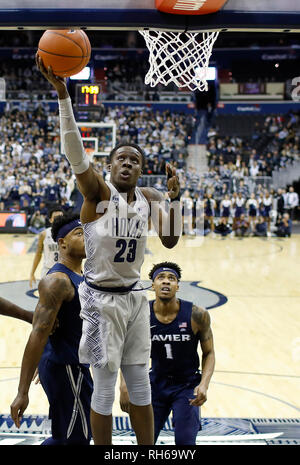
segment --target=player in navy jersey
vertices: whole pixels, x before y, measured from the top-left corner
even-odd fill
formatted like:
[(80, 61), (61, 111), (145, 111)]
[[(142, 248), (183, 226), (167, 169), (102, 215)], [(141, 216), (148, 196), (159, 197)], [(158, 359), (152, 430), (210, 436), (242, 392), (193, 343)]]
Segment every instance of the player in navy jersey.
[[(205, 309), (196, 306), (191, 302), (176, 298), (182, 271), (176, 263), (164, 262), (154, 266), (149, 274), (155, 293), (155, 300), (150, 301), (150, 320), (152, 347), (151, 352), (152, 365), (150, 375), (155, 428), (155, 443), (169, 415), (172, 410), (175, 433), (175, 444), (180, 445), (195, 445), (197, 432), (201, 429), (199, 408), (207, 399), (207, 392), (210, 380), (214, 370), (215, 360), (212, 330), (211, 330), (209, 313)], [(120, 402), (122, 410), (130, 412), (130, 404), (127, 397), (126, 388), (123, 377), (121, 377), (121, 385)], [(198, 352), (199, 342), (202, 350), (202, 372), (199, 371), (200, 363)]]
[[(11, 406), (11, 416), (17, 427), (20, 427), (20, 420), (29, 403), (28, 391), (36, 369), (38, 367), (40, 381), (47, 396), (50, 404), (49, 415), (52, 421), (52, 436), (42, 443), (49, 445), (89, 445), (91, 437), (91, 431), (89, 418), (91, 397), (93, 388), (93, 384), (88, 365), (79, 364), (78, 353), (79, 344), (82, 331), (82, 321), (80, 317), (80, 303), (78, 293), (78, 287), (82, 280), (81, 267), (85, 252), (82, 226), (77, 215), (66, 214), (56, 218), (52, 226), (52, 236), (59, 246), (59, 260), (39, 283), (39, 300), (34, 313), (32, 330), (25, 349), (22, 362), (18, 393)], [(58, 327), (52, 334), (52, 328), (57, 318), (59, 323)]]

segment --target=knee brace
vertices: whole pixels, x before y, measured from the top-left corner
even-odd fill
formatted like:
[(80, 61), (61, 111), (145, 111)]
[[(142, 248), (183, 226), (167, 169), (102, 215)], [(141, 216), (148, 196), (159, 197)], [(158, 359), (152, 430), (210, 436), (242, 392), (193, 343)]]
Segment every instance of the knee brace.
[(97, 413), (104, 415), (109, 415), (112, 413), (112, 409), (115, 395), (115, 386), (118, 372), (110, 372), (107, 367), (103, 368), (98, 368), (92, 367), (93, 379), (94, 384), (94, 388), (91, 400), (91, 408)]
[(148, 365), (144, 364), (142, 365), (122, 365), (121, 368), (122, 372), (127, 388), (129, 396), (130, 402), (134, 405), (141, 406), (145, 406), (151, 404), (151, 388), (149, 376), (149, 370)]

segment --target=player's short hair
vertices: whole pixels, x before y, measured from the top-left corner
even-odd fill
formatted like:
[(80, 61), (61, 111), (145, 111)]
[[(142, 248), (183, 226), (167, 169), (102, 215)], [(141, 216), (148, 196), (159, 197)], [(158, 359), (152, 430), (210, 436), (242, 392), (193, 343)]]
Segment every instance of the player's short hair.
[(115, 153), (119, 148), (129, 146), (127, 147), (132, 147), (139, 151), (142, 157), (142, 169), (144, 169), (146, 158), (145, 153), (141, 147), (137, 144), (129, 142), (123, 141), (125, 142), (121, 142), (114, 147), (111, 151), (108, 157), (108, 160), (110, 164)]
[(153, 276), (156, 270), (157, 270), (160, 268), (169, 268), (175, 271), (178, 276), (178, 282), (181, 278), (181, 268), (175, 263), (166, 261), (154, 265), (150, 272), (149, 273), (149, 278), (152, 282), (153, 280)]
[(67, 224), (68, 224), (75, 220), (79, 220), (80, 217), (78, 213), (70, 212), (66, 212), (62, 215), (58, 216), (55, 218), (51, 227), (51, 234), (52, 238), (56, 243), (57, 239), (58, 233), (61, 228)]
[(52, 214), (55, 212), (60, 212), (64, 213), (64, 212), (63, 208), (59, 205), (55, 205), (57, 206), (53, 206), (49, 209), (48, 214), (48, 218), (51, 219)]

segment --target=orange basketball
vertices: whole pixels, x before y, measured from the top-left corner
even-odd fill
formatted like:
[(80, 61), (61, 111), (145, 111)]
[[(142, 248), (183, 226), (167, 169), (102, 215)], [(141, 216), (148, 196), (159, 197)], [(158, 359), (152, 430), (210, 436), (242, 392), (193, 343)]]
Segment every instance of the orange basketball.
[(91, 47), (89, 40), (86, 34), (83, 30), (46, 30), (39, 41), (38, 48), (38, 53), (42, 60), (45, 67), (51, 66), (54, 74), (61, 77), (68, 77), (77, 74), (86, 66), (90, 59)]

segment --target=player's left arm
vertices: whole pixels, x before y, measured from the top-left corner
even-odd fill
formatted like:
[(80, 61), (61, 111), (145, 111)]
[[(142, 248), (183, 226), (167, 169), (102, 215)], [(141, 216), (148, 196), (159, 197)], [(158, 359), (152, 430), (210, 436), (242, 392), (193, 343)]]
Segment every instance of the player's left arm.
[(166, 202), (164, 197), (161, 192), (160, 192), (154, 188), (144, 188), (143, 193), (149, 202), (151, 214), (151, 219), (162, 243), (167, 248), (172, 248), (177, 244), (182, 232), (182, 219), (180, 197), (180, 185), (178, 177), (176, 174), (176, 169), (167, 163), (166, 167), (168, 194), (169, 198), (171, 201), (168, 209), (166, 209)]
[(11, 317), (25, 321), (29, 323), (32, 323), (33, 317), (33, 312), (24, 309), (3, 298), (0, 297), (0, 315), (8, 316)]
[(207, 393), (210, 381), (214, 371), (215, 363), (215, 355), (213, 337), (209, 312), (203, 308), (194, 305), (192, 311), (192, 325), (193, 331), (199, 335), (202, 352), (202, 363), (201, 367), (202, 375), (200, 384), (195, 389), (194, 393), (196, 397), (190, 400), (190, 405), (201, 406), (207, 401)]
[(45, 276), (39, 283), (39, 300), (34, 314), (32, 331), (27, 342), (23, 356), (17, 396), (11, 405), (11, 416), (16, 426), (19, 428), (21, 419), (29, 403), (28, 391), (36, 369), (38, 365), (59, 310), (64, 301), (70, 301), (73, 297), (74, 293), (74, 289), (69, 279), (65, 274), (57, 272)]

